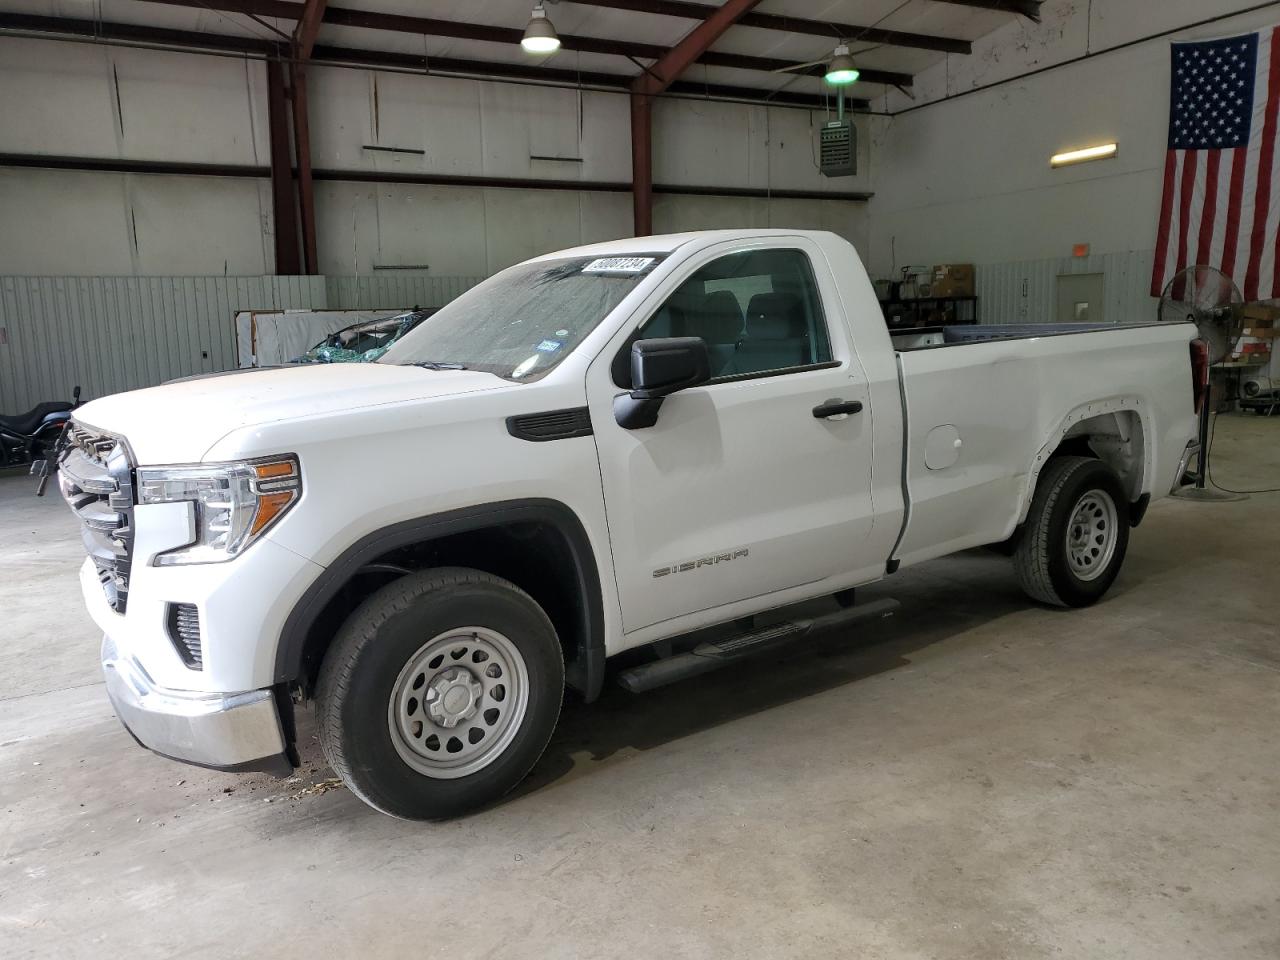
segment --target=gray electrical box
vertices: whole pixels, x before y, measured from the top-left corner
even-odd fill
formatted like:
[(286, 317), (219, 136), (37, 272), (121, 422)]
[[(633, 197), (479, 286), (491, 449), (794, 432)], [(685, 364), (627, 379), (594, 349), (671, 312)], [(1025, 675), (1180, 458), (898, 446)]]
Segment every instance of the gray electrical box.
[(824, 123), (819, 132), (820, 173), (828, 177), (854, 176), (857, 172), (857, 138), (852, 119), (845, 118)]

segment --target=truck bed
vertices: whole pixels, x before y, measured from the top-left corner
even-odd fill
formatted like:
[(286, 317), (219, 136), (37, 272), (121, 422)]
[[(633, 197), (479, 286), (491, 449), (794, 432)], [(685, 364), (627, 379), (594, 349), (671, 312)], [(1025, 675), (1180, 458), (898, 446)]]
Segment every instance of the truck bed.
[(951, 325), (919, 333), (910, 330), (890, 331), (895, 348), (900, 351), (910, 351), (996, 340), (1007, 340), (1057, 336), (1156, 325), (1151, 323), (1126, 324), (1094, 323), (1029, 323), (1019, 324)]
[(1105, 432), (1119, 434), (1128, 442), (1141, 469), (1141, 486), (1131, 491), (1133, 500), (1145, 491), (1161, 497), (1175, 480), (1175, 466), (1194, 427), (1188, 342), (1196, 335), (1193, 324), (1153, 323), (1134, 325), (1093, 324), (951, 327), (951, 340), (936, 347), (969, 346), (966, 350), (897, 348), (906, 412), (906, 487), (910, 504), (908, 524), (895, 556), (907, 564), (1006, 538), (1013, 530), (1034, 478), (1031, 473), (1042, 445), (1068, 429), (1080, 429), (1082, 419), (1104, 418)]

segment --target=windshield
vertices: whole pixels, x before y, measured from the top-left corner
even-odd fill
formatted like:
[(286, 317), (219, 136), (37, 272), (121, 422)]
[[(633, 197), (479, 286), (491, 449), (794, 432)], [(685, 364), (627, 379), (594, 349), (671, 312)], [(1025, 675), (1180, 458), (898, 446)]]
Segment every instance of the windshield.
[(621, 257), (575, 257), (521, 264), (503, 271), (455, 299), (394, 344), (377, 362), (394, 364), (457, 365), (519, 381), (530, 381), (545, 375), (569, 354), (663, 258), (663, 254)]

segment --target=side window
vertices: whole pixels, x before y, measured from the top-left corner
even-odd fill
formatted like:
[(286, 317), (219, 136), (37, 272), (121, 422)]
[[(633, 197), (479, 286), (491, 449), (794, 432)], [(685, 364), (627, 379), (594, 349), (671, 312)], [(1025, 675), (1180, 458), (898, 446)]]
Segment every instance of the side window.
[(707, 344), (713, 378), (747, 375), (829, 362), (833, 357), (816, 281), (807, 255), (796, 249), (745, 250), (710, 261), (685, 281), (628, 341), (613, 367), (615, 382), (624, 387), (630, 386), (629, 355), (634, 339), (677, 336), (700, 336)]

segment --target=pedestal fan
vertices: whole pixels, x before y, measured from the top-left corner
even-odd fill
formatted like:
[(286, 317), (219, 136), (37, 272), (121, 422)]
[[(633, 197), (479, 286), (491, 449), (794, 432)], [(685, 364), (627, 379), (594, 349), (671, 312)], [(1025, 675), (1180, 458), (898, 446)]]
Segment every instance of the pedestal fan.
[(1247, 499), (1246, 495), (1223, 491), (1209, 485), (1210, 423), (1212, 412), (1211, 368), (1224, 363), (1240, 335), (1242, 296), (1231, 278), (1217, 268), (1200, 265), (1185, 269), (1170, 280), (1161, 297), (1158, 319), (1163, 322), (1190, 322), (1196, 325), (1200, 344), (1198, 369), (1192, 369), (1196, 378), (1200, 452), (1194, 486), (1179, 487), (1172, 495), (1186, 499), (1204, 501), (1229, 501)]

